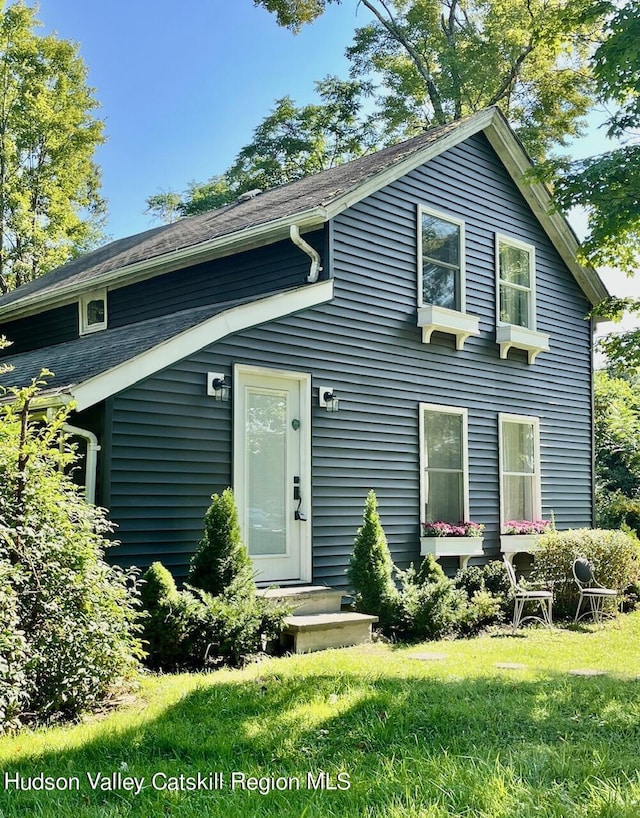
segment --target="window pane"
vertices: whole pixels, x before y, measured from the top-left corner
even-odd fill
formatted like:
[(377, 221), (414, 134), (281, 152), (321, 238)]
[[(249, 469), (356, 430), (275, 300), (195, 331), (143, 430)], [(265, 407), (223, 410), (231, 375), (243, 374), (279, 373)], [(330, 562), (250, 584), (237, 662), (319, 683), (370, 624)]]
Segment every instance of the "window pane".
[(501, 243), (499, 245), (499, 262), (500, 278), (505, 281), (527, 287), (531, 287), (530, 276), (530, 254), (528, 250)]
[(516, 289), (501, 284), (500, 289), (500, 320), (507, 323), (518, 326), (525, 327), (529, 327), (529, 306), (530, 292)]
[(462, 445), (462, 430), (463, 416), (458, 414), (425, 411), (426, 464), (428, 469), (446, 469), (463, 470)]
[(423, 256), (455, 266), (460, 266), (460, 229), (458, 225), (452, 223), (423, 212), (422, 219), (422, 248)]
[(505, 421), (502, 425), (503, 463), (503, 471), (508, 472), (515, 472), (523, 474), (535, 474), (534, 433), (533, 424), (527, 423), (509, 422)]
[(455, 310), (459, 309), (458, 288), (457, 283), (458, 271), (448, 268), (442, 267), (427, 260), (423, 261), (423, 303), (435, 305)]
[(513, 476), (508, 475), (504, 477), (504, 510), (505, 520), (532, 520), (536, 518), (537, 514), (534, 504), (534, 475)]
[(87, 326), (103, 323), (105, 319), (105, 305), (103, 299), (96, 299), (88, 302), (86, 307), (87, 313)]
[(427, 504), (425, 511), (425, 522), (431, 522), (442, 521), (454, 524), (463, 520), (464, 514), (463, 489), (463, 473), (440, 472), (428, 470), (428, 481)]
[(286, 423), (287, 415), (286, 396), (248, 390), (246, 398), (246, 463), (248, 495), (248, 516), (247, 547), (251, 555), (274, 555), (286, 553), (286, 503), (284, 489), (286, 482)]

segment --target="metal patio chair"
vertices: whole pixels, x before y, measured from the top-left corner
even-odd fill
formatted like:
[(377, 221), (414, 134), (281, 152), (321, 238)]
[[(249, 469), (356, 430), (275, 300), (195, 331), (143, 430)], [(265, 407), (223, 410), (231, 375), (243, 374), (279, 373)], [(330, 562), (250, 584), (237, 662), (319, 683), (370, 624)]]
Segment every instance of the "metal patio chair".
[[(572, 568), (574, 578), (580, 592), (580, 596), (574, 622), (578, 622), (583, 616), (592, 615), (594, 623), (602, 624), (603, 611), (607, 602), (612, 601), (618, 602), (618, 590), (606, 588), (598, 583), (594, 575), (592, 567), (588, 560), (581, 556), (574, 561)], [(588, 600), (588, 607), (581, 615), (580, 611), (585, 600)]]
[[(513, 565), (505, 558), (504, 561), (509, 579), (514, 592), (514, 613), (512, 627), (514, 632), (525, 620), (534, 619), (552, 627), (552, 612), (553, 592), (542, 589), (528, 589), (524, 588), (518, 583)], [(535, 603), (540, 606), (541, 615), (531, 615), (523, 616), (524, 607), (527, 602)]]

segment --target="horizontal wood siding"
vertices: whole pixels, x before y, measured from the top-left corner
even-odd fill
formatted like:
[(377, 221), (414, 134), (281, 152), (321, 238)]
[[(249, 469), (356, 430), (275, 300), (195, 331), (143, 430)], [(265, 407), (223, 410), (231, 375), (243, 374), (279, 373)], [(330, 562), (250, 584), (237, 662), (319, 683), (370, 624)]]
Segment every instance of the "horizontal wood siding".
[[(240, 299), (303, 284), (309, 274), (310, 258), (290, 241), (286, 240), (240, 254), (189, 267), (110, 292), (108, 296), (109, 326), (114, 327), (149, 319), (181, 310), (219, 302)], [(325, 254), (325, 230), (305, 234), (304, 239)]]
[[(344, 587), (346, 568), (368, 489), (376, 490), (382, 520), (396, 563), (403, 567), (419, 558), (419, 467), (418, 406), (421, 401), (469, 408), (470, 517), (486, 525), (485, 551), (497, 555), (499, 540), (498, 417), (499, 411), (540, 417), (543, 509), (546, 518), (553, 512), (560, 528), (591, 524), (590, 327), (585, 318), (589, 305), (483, 136), (478, 135), (345, 212), (331, 225), (335, 298), (332, 303), (231, 336), (129, 389), (114, 399), (111, 504), (127, 560), (145, 563), (159, 557), (183, 576), (189, 555), (198, 540), (209, 495), (231, 483), (231, 403), (216, 403), (205, 395), (206, 371), (231, 372), (234, 362), (310, 372), (313, 378), (313, 580)], [(456, 351), (452, 337), (434, 335), (432, 344), (424, 345), (416, 321), (416, 207), (419, 202), (465, 219), (467, 252), (467, 310), (480, 317), (481, 337), (467, 341), (464, 351)], [(496, 230), (536, 245), (538, 292), (538, 329), (551, 335), (551, 352), (541, 354), (532, 367), (518, 352), (501, 361), (495, 338), (494, 234)], [(338, 414), (318, 408), (318, 384), (334, 386), (341, 400)]]
[[(76, 302), (65, 306), (49, 310), (35, 315), (9, 322), (0, 323), (0, 335), (5, 335), (13, 344), (4, 351), (0, 351), (0, 355), (12, 355), (61, 343), (75, 339), (79, 337), (78, 316), (78, 306)], [(46, 359), (42, 364), (46, 367)]]

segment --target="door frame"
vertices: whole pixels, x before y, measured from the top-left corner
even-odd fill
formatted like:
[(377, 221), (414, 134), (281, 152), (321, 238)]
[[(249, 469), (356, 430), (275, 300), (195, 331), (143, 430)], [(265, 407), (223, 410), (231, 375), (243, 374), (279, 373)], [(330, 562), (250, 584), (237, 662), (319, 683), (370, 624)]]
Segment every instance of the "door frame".
[[(253, 375), (287, 379), (298, 382), (300, 391), (300, 427), (298, 431), (300, 452), (300, 482), (301, 495), (304, 499), (304, 510), (307, 517), (306, 522), (290, 521), (299, 527), (300, 567), (300, 575), (298, 579), (286, 580), (287, 584), (307, 584), (312, 582), (312, 498), (311, 491), (312, 445), (311, 412), (312, 379), (310, 373), (269, 367), (236, 363), (233, 367), (233, 396), (239, 395), (241, 377)], [(233, 458), (232, 479), (237, 503), (239, 498), (237, 489), (240, 479), (240, 464), (244, 455), (243, 418), (239, 418), (241, 401), (234, 399), (232, 418)], [(270, 585), (278, 580), (271, 580), (262, 582), (257, 578), (257, 584)], [(244, 520), (244, 511), (239, 505), (239, 519)], [(246, 493), (243, 488), (242, 497)]]

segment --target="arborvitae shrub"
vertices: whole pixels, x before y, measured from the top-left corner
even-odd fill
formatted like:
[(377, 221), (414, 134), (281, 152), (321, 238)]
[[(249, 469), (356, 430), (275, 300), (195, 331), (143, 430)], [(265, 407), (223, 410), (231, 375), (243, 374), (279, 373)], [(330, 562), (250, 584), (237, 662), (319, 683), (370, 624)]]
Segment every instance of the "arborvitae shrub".
[(168, 570), (159, 562), (154, 562), (144, 574), (141, 598), (146, 615), (143, 620), (142, 638), (147, 654), (147, 664), (154, 668), (174, 669), (189, 662), (188, 642), (195, 624), (193, 617), (195, 605), (189, 606), (184, 596), (178, 592), (174, 579)]
[(379, 626), (384, 630), (389, 630), (394, 624), (397, 618), (398, 593), (392, 577), (393, 565), (387, 542), (377, 509), (377, 501), (375, 493), (372, 489), (368, 495), (364, 506), (363, 523), (356, 535), (353, 552), (347, 572), (347, 578), (354, 593), (356, 610), (379, 617)]
[(189, 585), (199, 588), (215, 597), (225, 592), (234, 595), (255, 595), (254, 573), (251, 561), (246, 548), (242, 541), (234, 496), (231, 488), (226, 488), (221, 495), (216, 494), (212, 495), (212, 502), (206, 513), (204, 523), (204, 534), (196, 552), (192, 558), (188, 578)]

